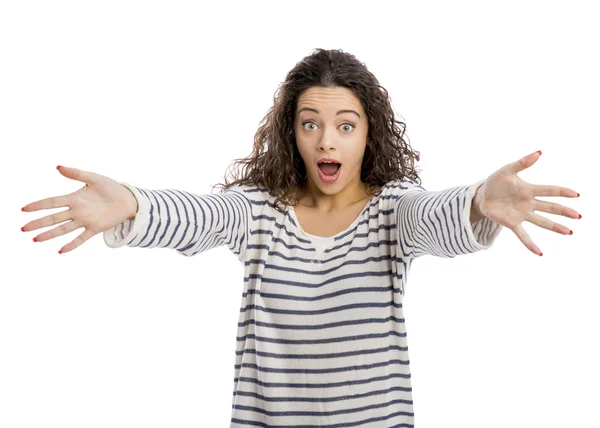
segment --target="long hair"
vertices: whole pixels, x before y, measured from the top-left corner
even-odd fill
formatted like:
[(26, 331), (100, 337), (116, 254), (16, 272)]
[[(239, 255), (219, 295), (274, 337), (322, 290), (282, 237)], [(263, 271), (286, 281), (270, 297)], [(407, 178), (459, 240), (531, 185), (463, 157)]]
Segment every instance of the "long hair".
[(352, 55), (341, 50), (316, 49), (313, 53), (302, 60), (288, 73), (285, 80), (276, 91), (273, 105), (263, 119), (254, 137), (254, 149), (250, 156), (233, 161), (237, 168), (233, 182), (228, 182), (227, 175), (224, 176), (225, 184), (220, 183), (212, 187), (222, 187), (221, 193), (234, 184), (244, 184), (262, 187), (275, 197), (275, 208), (282, 213), (278, 203), (297, 206), (296, 190), (305, 184), (307, 179), (306, 167), (296, 145), (293, 126), (298, 99), (303, 92), (312, 87), (322, 87), (329, 88), (346, 87), (359, 99), (368, 119), (368, 135), (360, 175), (361, 181), (365, 183), (367, 193), (371, 194), (388, 182), (408, 178), (420, 185), (421, 181), (414, 167), (414, 160), (420, 161), (420, 153), (411, 149), (409, 144), (404, 138), (405, 124), (395, 118), (387, 90), (379, 85), (378, 81), (365, 65)]

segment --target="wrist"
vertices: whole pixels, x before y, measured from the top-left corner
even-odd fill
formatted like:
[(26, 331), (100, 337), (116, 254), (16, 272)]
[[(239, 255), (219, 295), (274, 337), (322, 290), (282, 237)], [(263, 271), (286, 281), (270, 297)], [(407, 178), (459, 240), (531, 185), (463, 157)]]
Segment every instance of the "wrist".
[(485, 217), (480, 208), (481, 204), (481, 194), (482, 196), (481, 188), (483, 184), (478, 187), (474, 196), (472, 200), (470, 216), (471, 218), (471, 222), (473, 223)]
[(129, 220), (133, 220), (137, 214), (137, 213), (139, 209), (139, 203), (138, 205), (137, 199), (130, 189), (123, 185), (121, 185), (123, 188), (127, 190), (127, 194), (126, 201), (127, 211), (129, 214), (127, 218)]

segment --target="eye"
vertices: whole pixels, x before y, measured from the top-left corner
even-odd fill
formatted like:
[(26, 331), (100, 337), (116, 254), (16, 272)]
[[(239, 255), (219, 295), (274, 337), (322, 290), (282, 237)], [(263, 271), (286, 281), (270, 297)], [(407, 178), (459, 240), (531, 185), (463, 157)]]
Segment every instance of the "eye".
[[(306, 130), (306, 127), (304, 125), (308, 124), (312, 124), (316, 126), (316, 124), (312, 121), (306, 121), (305, 123), (304, 121), (302, 125), (305, 130)], [(346, 122), (339, 126), (343, 126), (346, 125), (352, 127), (352, 129), (354, 129), (354, 125)], [(343, 133), (349, 133), (350, 131), (346, 132)]]
[(349, 123), (343, 123), (342, 126), (347, 125), (351, 127), (353, 128), (351, 129), (354, 129), (354, 125), (353, 125)]
[(311, 121), (306, 121), (308, 122), (304, 122), (302, 125), (305, 130), (306, 130), (306, 129), (305, 125), (307, 124), (311, 124), (316, 125), (315, 123)]

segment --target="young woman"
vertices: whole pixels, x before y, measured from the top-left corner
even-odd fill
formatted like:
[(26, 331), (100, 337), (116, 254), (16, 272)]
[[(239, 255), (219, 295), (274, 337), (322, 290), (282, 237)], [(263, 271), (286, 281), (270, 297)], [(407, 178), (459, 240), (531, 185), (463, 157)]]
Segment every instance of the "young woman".
[(513, 232), (531, 253), (542, 255), (520, 224), (526, 221), (563, 235), (572, 231), (533, 212), (540, 211), (581, 219), (574, 209), (534, 199), (538, 196), (578, 197), (575, 191), (557, 186), (528, 184), (516, 174), (534, 164), (542, 153), (537, 151), (499, 169), (485, 179), (440, 191), (425, 191), (413, 166), (420, 153), (411, 150), (404, 138), (404, 124), (396, 120), (387, 93), (364, 65), (347, 52), (319, 49), (296, 65), (288, 74), (272, 107), (255, 137), (253, 154), (239, 161), (243, 173), (219, 194), (199, 195), (178, 189), (149, 190), (76, 168), (58, 167), (62, 175), (86, 184), (74, 193), (33, 202), (22, 208), (27, 212), (69, 206), (68, 210), (27, 223), (24, 232), (67, 222), (35, 237), (43, 242), (84, 226), (85, 231), (60, 250), (70, 252), (100, 232), (109, 247), (171, 248), (188, 257), (225, 244), (244, 265), (244, 291), (239, 315), (231, 426), (413, 427), (414, 423), (410, 368), (402, 300), (412, 261), (425, 254), (449, 258), (490, 248), (504, 226)]

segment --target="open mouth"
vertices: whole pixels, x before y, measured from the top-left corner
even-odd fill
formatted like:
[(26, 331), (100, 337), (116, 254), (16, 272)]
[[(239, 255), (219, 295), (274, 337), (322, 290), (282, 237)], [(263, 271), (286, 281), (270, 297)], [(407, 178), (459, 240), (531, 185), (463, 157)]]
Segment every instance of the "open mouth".
[(331, 162), (318, 162), (317, 167), (319, 176), (322, 181), (326, 183), (332, 183), (336, 182), (340, 175), (342, 165), (338, 162), (332, 159), (331, 158)]
[(341, 165), (340, 163), (323, 163), (323, 162), (318, 164), (318, 167), (324, 175), (328, 176), (332, 176), (336, 175)]

